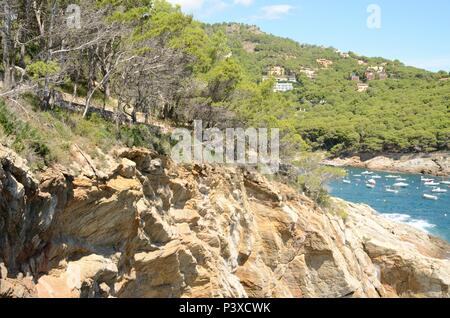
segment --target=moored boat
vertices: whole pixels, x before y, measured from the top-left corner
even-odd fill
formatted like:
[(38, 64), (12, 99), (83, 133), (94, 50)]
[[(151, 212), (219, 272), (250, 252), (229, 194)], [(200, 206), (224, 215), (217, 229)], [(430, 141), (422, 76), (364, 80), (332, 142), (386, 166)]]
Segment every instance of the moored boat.
[(447, 193), (448, 191), (448, 190), (440, 188), (436, 188), (431, 191), (434, 193)]
[(394, 189), (388, 188), (387, 187), (386, 192), (398, 194), (399, 192), (399, 191)]
[(425, 182), (424, 185), (427, 186), (438, 186), (441, 184), (433, 181), (429, 181), (431, 182)]
[(424, 194), (423, 193), (423, 197), (424, 199), (433, 200), (438, 200), (438, 197), (434, 195)]
[(400, 183), (396, 183), (392, 186), (397, 187), (404, 187), (402, 188), (407, 187), (409, 186), (409, 184), (402, 182), (398, 182)]
[(375, 184), (371, 184), (367, 183), (366, 186), (368, 188), (374, 189), (376, 185)]
[(390, 179), (394, 179), (399, 178), (399, 176), (393, 175), (388, 175), (384, 178)]

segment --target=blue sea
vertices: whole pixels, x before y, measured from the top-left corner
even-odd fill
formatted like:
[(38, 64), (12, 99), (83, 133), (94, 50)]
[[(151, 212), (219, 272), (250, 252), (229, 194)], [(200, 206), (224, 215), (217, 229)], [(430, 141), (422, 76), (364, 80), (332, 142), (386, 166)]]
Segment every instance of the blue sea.
[[(363, 203), (370, 206), (386, 217), (399, 222), (405, 223), (439, 237), (450, 242), (450, 189), (448, 184), (440, 184), (438, 187), (442, 189), (446, 189), (448, 193), (433, 193), (432, 190), (437, 187), (425, 186), (420, 177), (434, 179), (436, 183), (450, 179), (436, 177), (407, 174), (379, 172), (371, 171), (373, 175), (364, 175), (365, 170), (353, 168), (348, 168), (348, 177), (333, 182), (328, 185), (328, 189), (332, 196), (356, 203)], [(375, 176), (378, 176), (382, 178), (374, 178), (376, 185), (373, 189), (366, 187), (366, 182)], [(430, 200), (422, 198), (424, 194), (438, 196), (438, 200)], [(399, 182), (410, 184), (404, 188), (393, 187), (394, 184)], [(386, 192), (387, 187), (398, 190), (398, 193)], [(394, 175), (406, 180), (398, 180), (385, 177)], [(344, 182), (344, 180), (350, 181), (350, 184)]]

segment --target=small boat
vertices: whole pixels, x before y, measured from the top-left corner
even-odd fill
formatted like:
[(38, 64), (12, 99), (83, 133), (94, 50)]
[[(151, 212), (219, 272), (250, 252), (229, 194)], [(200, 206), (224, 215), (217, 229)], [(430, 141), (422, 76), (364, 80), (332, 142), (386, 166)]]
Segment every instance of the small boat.
[(354, 175), (354, 177), (358, 177), (358, 178), (363, 176), (359, 174), (355, 174), (357, 175)]
[(431, 191), (434, 193), (446, 193), (449, 192), (445, 189), (440, 188), (436, 188)]
[(448, 185), (450, 185), (450, 181), (441, 181), (441, 184)]
[(343, 183), (347, 184), (351, 184), (351, 181), (349, 180), (343, 180)]
[(400, 183), (396, 183), (392, 186), (397, 187), (404, 187), (402, 188), (407, 187), (409, 186), (409, 184), (402, 182), (398, 182)]
[(433, 179), (421, 177), (421, 181), (426, 182), (432, 182), (435, 180)]
[(398, 194), (399, 192), (399, 191), (394, 189), (388, 188), (387, 187), (386, 192)]
[(397, 178), (396, 181), (403, 182), (408, 180), (404, 178)]
[(366, 186), (368, 188), (374, 189), (376, 186), (375, 184), (371, 184), (367, 183)]
[(374, 175), (376, 176), (372, 176), (372, 179), (381, 179), (382, 177), (378, 175)]
[(377, 181), (376, 183), (376, 180), (372, 179), (370, 179), (366, 182), (369, 184), (376, 185)]
[(425, 182), (424, 185), (427, 186), (438, 186), (441, 184), (433, 181), (429, 181), (431, 182)]
[(438, 197), (433, 195), (425, 194), (423, 196), (424, 199), (433, 200), (438, 200)]
[(388, 175), (384, 178), (390, 179), (394, 179), (399, 178), (399, 176), (393, 175)]
[(372, 175), (373, 173), (374, 172), (366, 171), (361, 173), (363, 174), (361, 175)]

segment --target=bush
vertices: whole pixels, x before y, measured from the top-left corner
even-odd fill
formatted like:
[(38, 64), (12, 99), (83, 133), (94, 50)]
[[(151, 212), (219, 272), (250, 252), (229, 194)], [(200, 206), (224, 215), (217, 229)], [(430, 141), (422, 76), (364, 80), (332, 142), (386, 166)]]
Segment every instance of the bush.
[(298, 170), (298, 176), (296, 180), (296, 184), (298, 188), (322, 207), (327, 207), (330, 203), (330, 197), (328, 193), (325, 189), (325, 185), (330, 181), (345, 176), (345, 171), (341, 169), (322, 165), (321, 162), (324, 158), (324, 154), (310, 153), (303, 153), (298, 160), (294, 163)]
[(10, 140), (10, 147), (30, 161), (34, 168), (40, 168), (51, 163), (54, 159), (52, 156), (50, 149), (45, 140), (46, 140), (39, 130), (32, 127), (27, 123), (24, 122), (19, 119), (7, 108), (3, 102), (0, 102), (0, 125), (4, 133)]

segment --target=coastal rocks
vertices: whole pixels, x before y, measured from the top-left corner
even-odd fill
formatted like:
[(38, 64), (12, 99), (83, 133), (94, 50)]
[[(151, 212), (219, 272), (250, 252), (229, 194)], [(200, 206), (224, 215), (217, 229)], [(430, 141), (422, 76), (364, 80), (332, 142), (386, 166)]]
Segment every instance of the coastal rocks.
[(55, 167), (42, 173), (38, 182), (17, 156), (7, 149), (1, 149), (0, 184), (0, 297), (448, 297), (449, 276), (449, 245), (418, 230), (383, 219), (368, 207), (336, 200), (332, 205), (347, 211), (345, 220), (331, 212), (322, 210), (313, 202), (285, 185), (267, 180), (259, 174), (239, 169), (205, 165), (177, 166), (168, 159), (144, 148), (121, 149), (112, 155), (116, 162), (98, 179), (99, 168), (95, 167), (96, 175), (71, 176), (63, 167)]
[(369, 207), (347, 203), (336, 200), (348, 208), (349, 216), (346, 222), (347, 227), (356, 238), (357, 245), (366, 253), (377, 268), (379, 281), (384, 285), (390, 286), (399, 297), (450, 297), (449, 289), (450, 279), (450, 250), (448, 244), (425, 233), (417, 230), (407, 225), (399, 224), (386, 220)]
[(60, 264), (62, 268), (58, 268), (52, 271), (47, 275), (40, 277), (36, 285), (37, 292), (37, 296), (43, 298), (70, 298), (107, 296), (111, 288), (110, 286), (116, 277), (118, 272), (117, 266), (111, 260), (99, 255), (92, 254), (88, 256), (83, 257), (79, 260)]
[(408, 155), (396, 154), (388, 154), (374, 157), (369, 155), (356, 156), (349, 158), (337, 158), (330, 160), (325, 160), (324, 164), (335, 166), (347, 166), (373, 170), (421, 174), (441, 176), (446, 176), (450, 175), (450, 155), (446, 152), (436, 152), (438, 153), (422, 154), (412, 154)]

